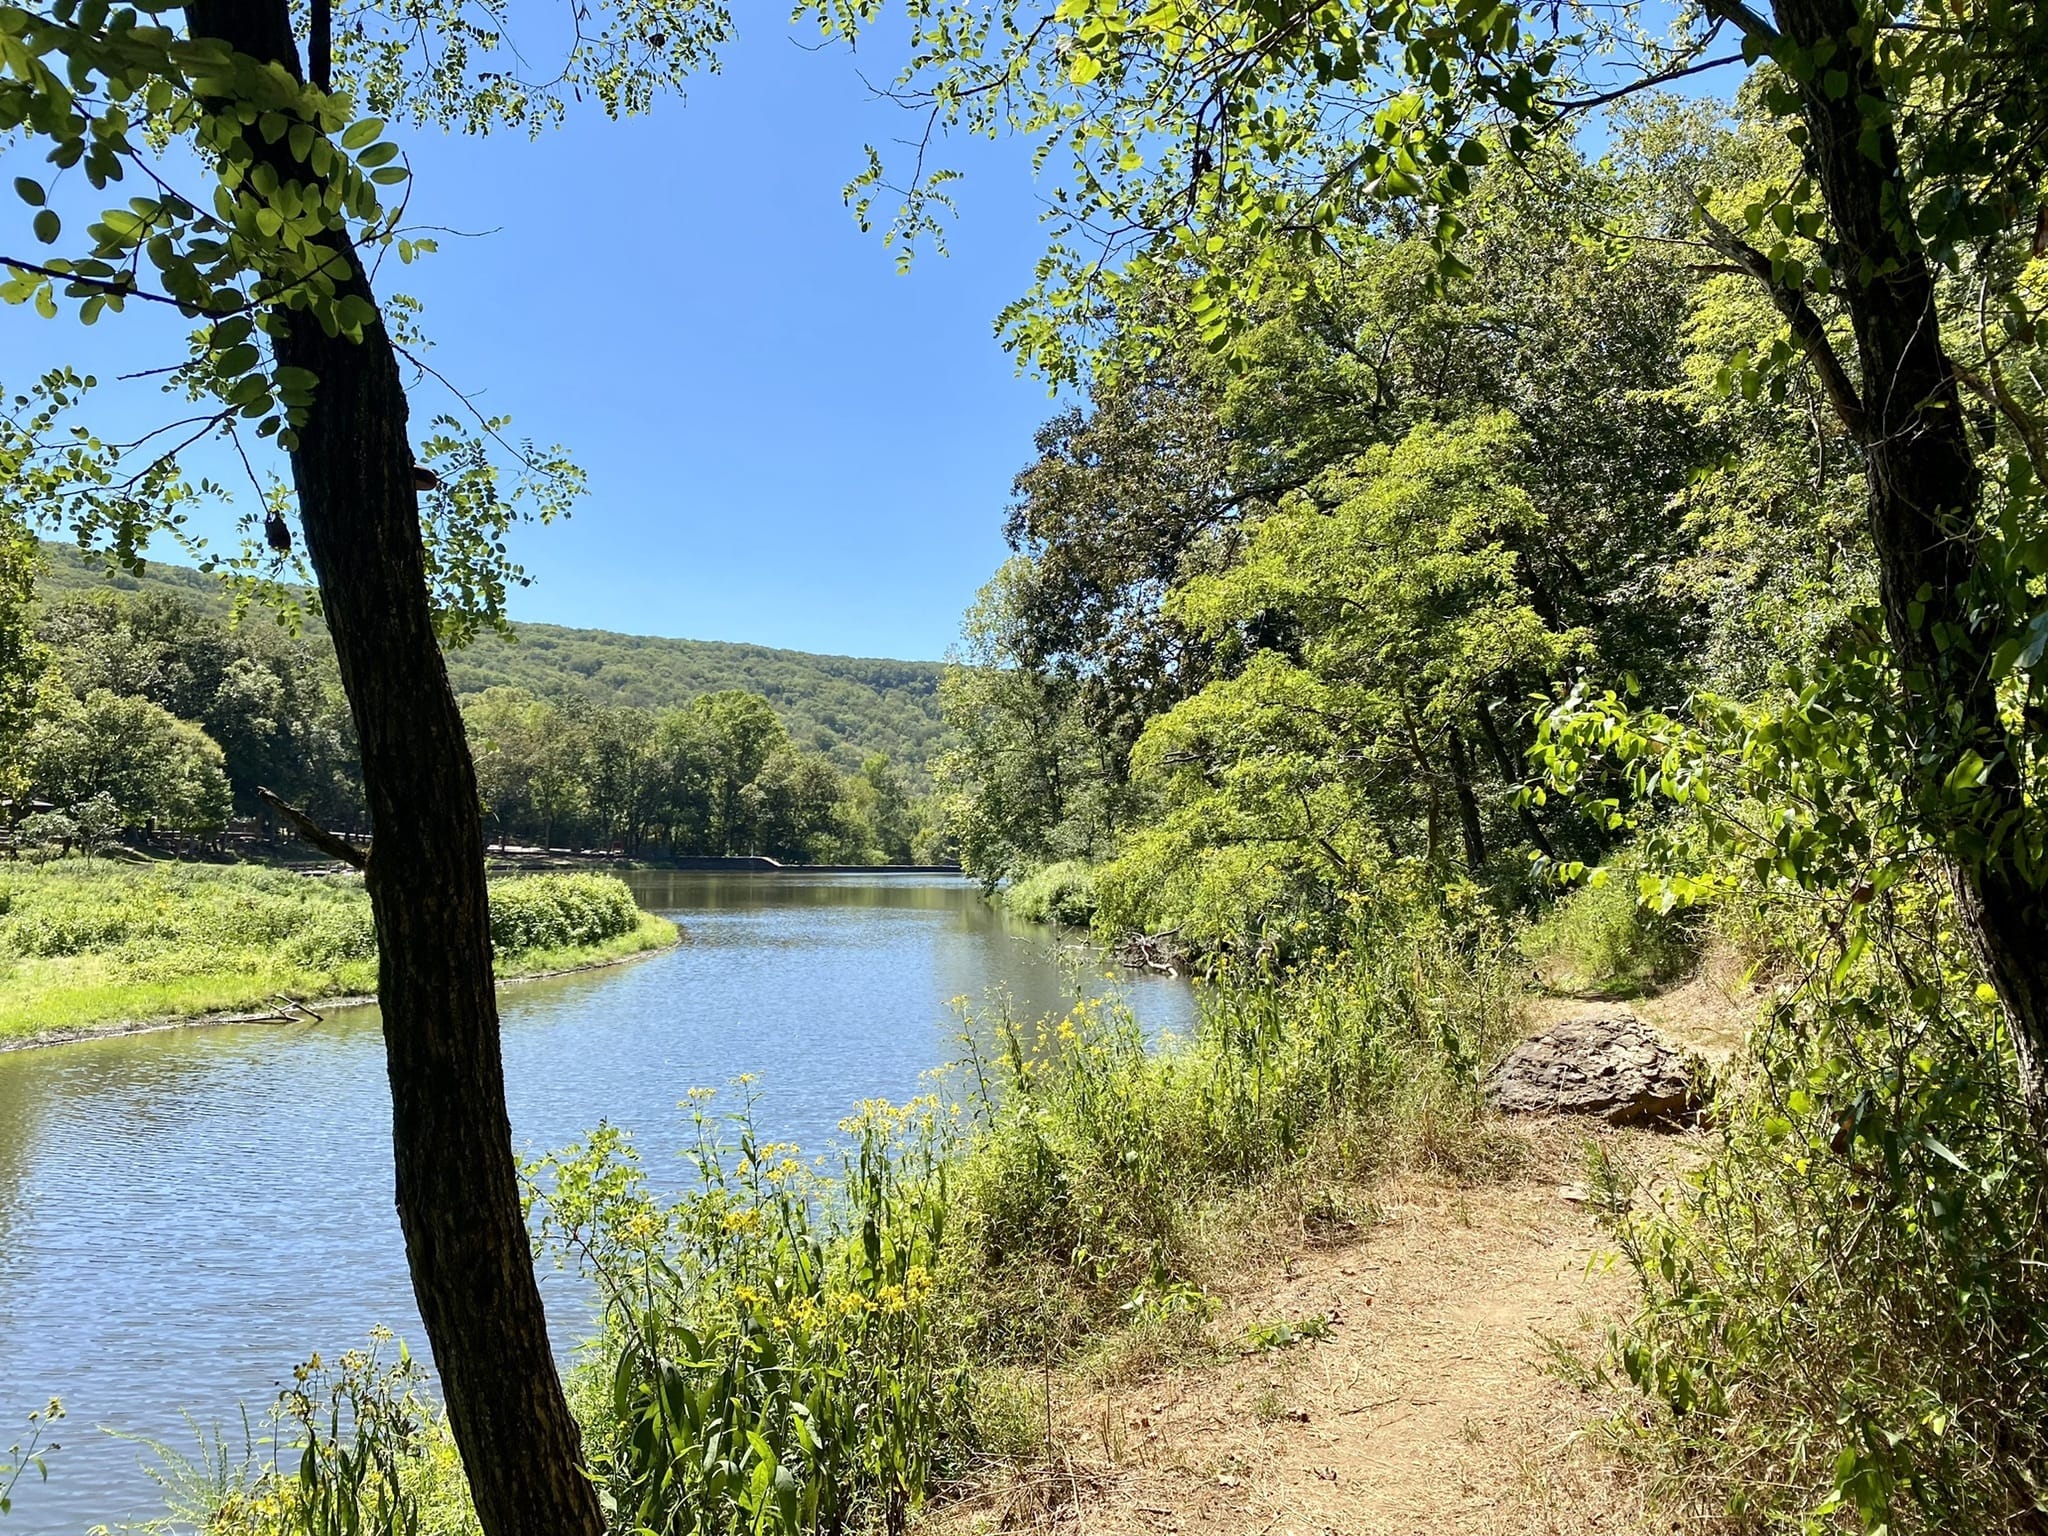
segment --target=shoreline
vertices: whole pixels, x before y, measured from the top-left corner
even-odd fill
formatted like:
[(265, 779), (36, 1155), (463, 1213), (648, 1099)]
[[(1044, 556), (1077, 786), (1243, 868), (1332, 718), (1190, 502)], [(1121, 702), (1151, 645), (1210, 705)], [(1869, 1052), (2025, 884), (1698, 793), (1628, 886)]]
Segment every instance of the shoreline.
[[(106, 1038), (127, 1037), (181, 1029), (243, 1024), (283, 1025), (305, 1021), (305, 1014), (287, 1014), (274, 1007), (266, 1011), (231, 1010), (56, 1028), (17, 1038), (0, 1039), (0, 1054), (59, 1046)], [(671, 924), (672, 934), (665, 942), (641, 949), (562, 967), (495, 978), (497, 989), (605, 969), (644, 959), (679, 947), (683, 936), (681, 925)], [(374, 1005), (378, 998), (373, 994), (349, 994), (305, 1000), (290, 999), (293, 1007), (309, 1013), (325, 1013)]]

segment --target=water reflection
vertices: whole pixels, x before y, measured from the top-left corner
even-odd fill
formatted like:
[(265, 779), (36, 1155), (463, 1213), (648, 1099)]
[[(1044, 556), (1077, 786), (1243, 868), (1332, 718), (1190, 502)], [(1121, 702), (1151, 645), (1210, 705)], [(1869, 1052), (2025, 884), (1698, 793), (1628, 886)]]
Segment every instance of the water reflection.
[[(377, 1012), (333, 1013), (324, 1025), (193, 1028), (0, 1055), (0, 1439), (54, 1392), (72, 1412), (47, 1485), (19, 1488), (8, 1536), (42, 1536), (161, 1512), (132, 1447), (93, 1430), (97, 1424), (177, 1442), (189, 1439), (179, 1411), (238, 1426), (237, 1402), (260, 1408), (297, 1358), (350, 1346), (381, 1321), (421, 1344), (391, 1198), (387, 1092)], [(626, 966), (510, 988), (502, 999), (508, 1092), (516, 1138), (528, 1152), (562, 1145), (602, 1118), (636, 1129), (651, 1173), (671, 1184), (680, 1178), (678, 1102), (690, 1089), (757, 1072), (763, 1132), (820, 1148), (856, 1099), (913, 1095), (923, 1074), (954, 1055), (952, 999), (1003, 989), (1027, 1018), (1062, 1008), (1070, 965), (1044, 930), (1008, 922), (960, 880), (922, 877), (635, 875), (640, 901), (685, 925), (679, 948)], [(1192, 1019), (1192, 995), (1179, 981), (1144, 976), (1119, 982), (1149, 1028), (1182, 1028)], [(568, 1334), (581, 1307), (553, 1291), (558, 1333)], [(1098, 972), (1082, 978), (1091, 991), (1111, 984)]]

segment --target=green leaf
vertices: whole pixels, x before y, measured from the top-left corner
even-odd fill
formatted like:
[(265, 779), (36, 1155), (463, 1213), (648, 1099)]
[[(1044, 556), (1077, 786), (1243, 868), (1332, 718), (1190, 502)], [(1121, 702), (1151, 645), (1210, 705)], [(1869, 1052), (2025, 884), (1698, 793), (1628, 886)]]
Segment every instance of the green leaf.
[(13, 184), (18, 196), (31, 207), (42, 207), (46, 200), (45, 191), (39, 183), (27, 177), (16, 177)]
[(55, 211), (45, 208), (38, 212), (33, 221), (33, 231), (37, 240), (46, 245), (55, 243), (61, 232), (61, 220)]
[(379, 138), (385, 126), (384, 120), (371, 118), (361, 120), (353, 124), (342, 134), (341, 143), (343, 148), (352, 152), (373, 144)]

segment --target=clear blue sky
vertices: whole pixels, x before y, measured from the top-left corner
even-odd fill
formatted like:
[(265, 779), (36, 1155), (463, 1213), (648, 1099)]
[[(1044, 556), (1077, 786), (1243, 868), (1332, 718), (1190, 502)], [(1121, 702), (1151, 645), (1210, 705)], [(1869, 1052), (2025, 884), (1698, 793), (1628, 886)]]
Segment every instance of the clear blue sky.
[[(925, 255), (903, 276), (877, 236), (859, 233), (839, 194), (870, 140), (885, 144), (908, 130), (898, 110), (871, 98), (845, 50), (806, 51), (766, 6), (745, 15), (722, 72), (640, 120), (610, 124), (594, 111), (540, 141), (404, 135), (417, 177), (411, 212), (420, 221), (495, 232), (480, 240), (443, 239), (440, 253), (408, 269), (388, 262), (380, 284), (423, 298), (437, 367), (539, 442), (562, 441), (589, 473), (591, 494), (569, 523), (520, 534), (515, 552), (538, 580), (512, 599), (513, 617), (642, 633), (750, 641), (816, 651), (936, 659), (955, 636), (960, 612), (1005, 553), (999, 532), (1011, 478), (1030, 456), (1032, 430), (1054, 408), (1041, 381), (1019, 377), (991, 334), (997, 309), (1024, 290), (1043, 243), (1037, 191), (1019, 146), (953, 145), (944, 159), (969, 168), (948, 258)], [(90, 330), (0, 308), (0, 379), (18, 389), (32, 366), (73, 359), (103, 375), (175, 360), (174, 330), (130, 311)], [(124, 423), (174, 404), (151, 394), (110, 412)], [(438, 407), (422, 390), (415, 418)]]

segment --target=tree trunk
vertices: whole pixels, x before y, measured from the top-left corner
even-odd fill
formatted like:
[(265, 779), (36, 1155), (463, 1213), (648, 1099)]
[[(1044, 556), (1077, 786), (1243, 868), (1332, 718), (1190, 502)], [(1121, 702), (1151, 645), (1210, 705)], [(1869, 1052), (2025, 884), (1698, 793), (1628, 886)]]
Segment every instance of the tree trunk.
[(1473, 786), (1470, 760), (1463, 737), (1454, 725), (1446, 729), (1447, 756), (1459, 815), (1460, 827), (1468, 870), (1475, 875), (1483, 868), (1487, 857), (1480, 812)]
[[(1476, 701), (1476, 717), (1503, 781), (1512, 788), (1523, 783), (1528, 777), (1513, 760), (1494, 716), (1489, 700), (1482, 694)], [(1530, 806), (1518, 798), (1517, 811), (1526, 836), (1537, 850), (1547, 858), (1555, 860), (1556, 852)]]
[[(1815, 69), (1801, 97), (1808, 167), (1824, 197), (1833, 229), (1839, 294), (1851, 320), (1863, 383), (1858, 432), (1867, 455), (1868, 515), (1888, 633), (1916, 716), (1949, 738), (1907, 788), (1948, 863), (1963, 929), (2011, 1021), (2024, 1087), (2038, 1112), (2048, 1112), (2048, 907), (2041, 886), (2024, 873), (2009, 841), (2001, 846), (1983, 835), (1998, 825), (2021, 826), (2035, 817), (2025, 802), (1998, 714), (1984, 643), (1972, 624), (1968, 587), (1976, 562), (1976, 525), (1983, 489), (1952, 366), (1942, 346), (1933, 272), (1909, 225), (1911, 203), (1889, 121), (1866, 121), (1863, 103), (1883, 103), (1887, 95), (1866, 44), (1870, 25), (1855, 0), (1775, 0), (1774, 12), (1786, 42), (1808, 53), (1824, 43), (1848, 81), (1838, 97), (1826, 93), (1827, 69)], [(1948, 769), (1973, 748), (1991, 765), (1992, 776), (1968, 814), (1956, 808), (1944, 787)]]
[[(550, 1349), (517, 1179), (504, 1098), (477, 787), (465, 735), (431, 623), (404, 390), (388, 334), (373, 325), (359, 344), (330, 337), (302, 315), (274, 344), (279, 363), (311, 370), (319, 382), (292, 463), (301, 521), (358, 734), (373, 840), (366, 876), (380, 950), (379, 992), (392, 1093), (397, 1205), (415, 1291), (481, 1524), (488, 1536), (601, 1536), (605, 1525)], [(238, 52), (300, 72), (286, 0), (192, 0), (186, 11), (193, 36), (221, 38)], [(371, 300), (367, 279), (352, 249), (336, 244), (348, 291)], [(314, 181), (281, 140), (268, 151), (282, 180)]]

